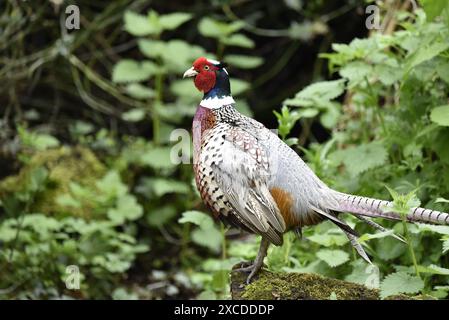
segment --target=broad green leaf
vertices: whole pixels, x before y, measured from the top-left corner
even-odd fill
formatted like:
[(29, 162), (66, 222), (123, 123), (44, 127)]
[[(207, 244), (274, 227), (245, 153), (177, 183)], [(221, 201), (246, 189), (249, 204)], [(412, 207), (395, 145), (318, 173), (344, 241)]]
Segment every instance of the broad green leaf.
[(124, 16), (125, 26), (125, 30), (131, 34), (135, 36), (144, 36), (148, 35), (159, 34), (161, 30), (158, 26), (153, 23), (151, 23), (147, 16), (142, 15), (131, 11), (126, 11)]
[(134, 98), (139, 99), (147, 99), (152, 98), (156, 95), (155, 94), (154, 90), (150, 88), (139, 83), (131, 83), (126, 86), (126, 90), (127, 94)]
[(418, 268), (419, 272), (423, 273), (427, 273), (441, 275), (449, 275), (449, 269), (437, 266), (437, 265), (432, 264), (428, 266), (418, 266)]
[[(172, 82), (170, 88), (171, 92), (177, 96), (182, 100), (186, 102), (198, 103), (201, 99), (202, 95), (195, 87), (192, 81), (187, 80), (183, 79), (184, 80), (177, 80)], [(231, 89), (232, 91), (232, 86)]]
[(234, 96), (237, 96), (243, 93), (250, 88), (250, 84), (249, 83), (245, 81), (240, 79), (235, 78), (230, 80), (231, 84), (231, 90)]
[(190, 189), (188, 185), (184, 182), (179, 181), (175, 180), (160, 178), (155, 178), (150, 180), (152, 185), (153, 191), (157, 197), (160, 197), (166, 194), (171, 193), (186, 194), (188, 193)]
[(449, 226), (439, 225), (434, 225), (421, 223), (417, 223), (416, 226), (417, 226), (419, 231), (421, 232), (425, 231), (429, 231), (437, 233), (444, 235), (449, 235)]
[(222, 40), (223, 43), (229, 46), (234, 46), (246, 48), (254, 48), (255, 44), (253, 40), (242, 34), (234, 34), (230, 36), (223, 39)]
[(324, 234), (315, 234), (311, 236), (307, 237), (307, 239), (311, 241), (327, 247), (334, 246), (341, 246), (347, 243), (348, 241), (347, 237), (341, 234), (333, 234), (328, 233)]
[(36, 133), (32, 135), (30, 147), (34, 148), (38, 150), (45, 150), (51, 148), (58, 147), (60, 144), (59, 140), (54, 137), (54, 136), (47, 134), (40, 134)]
[(143, 207), (139, 204), (134, 196), (128, 194), (120, 197), (118, 200), (116, 208), (109, 209), (107, 213), (108, 217), (112, 220), (120, 224), (122, 224), (126, 220), (135, 220), (139, 218), (143, 215)]
[(336, 267), (348, 261), (349, 259), (349, 254), (344, 251), (340, 250), (336, 250), (322, 249), (317, 252), (317, 257), (325, 262), (331, 267)]
[(163, 226), (164, 225), (176, 216), (177, 212), (174, 206), (168, 205), (161, 207), (150, 210), (150, 211), (146, 217), (146, 220), (150, 226), (159, 227)]
[(294, 99), (288, 99), (284, 101), (285, 105), (300, 107), (320, 107), (327, 104), (330, 101), (340, 96), (344, 92), (345, 88), (345, 80), (341, 79), (339, 80), (327, 81), (319, 82), (312, 84), (306, 87), (295, 95)]
[(428, 21), (430, 21), (434, 20), (437, 16), (441, 15), (444, 9), (449, 7), (449, 4), (447, 0), (420, 0), (419, 2), (423, 7), (426, 14), (426, 17)]
[[(96, 185), (103, 195), (111, 198), (114, 197), (120, 197), (126, 194), (128, 190), (126, 185), (122, 181), (118, 172), (114, 170), (109, 170), (102, 179), (97, 181)], [(74, 191), (72, 188), (72, 192)]]
[(245, 69), (250, 69), (259, 67), (264, 62), (263, 58), (254, 56), (238, 55), (227, 55), (223, 60), (225, 61), (233, 67), (235, 67)]
[(443, 105), (432, 109), (430, 116), (431, 121), (441, 126), (449, 126), (449, 105)]
[(185, 70), (191, 66), (194, 60), (201, 56), (207, 56), (212, 58), (213, 54), (207, 54), (204, 49), (198, 46), (190, 44), (182, 40), (175, 40), (167, 41), (144, 39), (140, 39), (138, 42), (138, 46), (141, 52), (146, 56), (152, 58), (160, 58), (163, 62), (163, 67), (173, 72), (182, 74)]
[(419, 65), (424, 62), (429, 60), (437, 56), (441, 53), (449, 48), (449, 41), (446, 41), (446, 39), (434, 40), (431, 44), (426, 46), (422, 46), (414, 53), (407, 59), (406, 64), (406, 68), (405, 66), (406, 73), (410, 71), (413, 68)]
[(143, 81), (148, 79), (156, 72), (157, 68), (153, 62), (145, 61), (140, 63), (134, 60), (129, 60), (121, 60), (114, 66), (112, 74), (112, 80), (117, 83), (121, 83)]
[(381, 297), (385, 298), (389, 296), (398, 294), (403, 293), (417, 293), (421, 291), (424, 287), (424, 283), (419, 277), (410, 275), (404, 272), (397, 272), (387, 276), (382, 282), (380, 287), (381, 291)]
[(205, 247), (210, 249), (215, 252), (219, 252), (221, 245), (222, 239), (220, 231), (216, 227), (212, 225), (212, 227), (208, 228), (198, 228), (193, 231), (191, 235), (193, 241), (197, 244)]
[(373, 73), (373, 67), (365, 62), (359, 61), (355, 61), (349, 63), (339, 70), (340, 75), (345, 78), (349, 79), (349, 86), (351, 87), (371, 77)]
[(140, 160), (141, 164), (147, 165), (155, 169), (165, 169), (174, 167), (175, 165), (171, 160), (170, 156), (171, 148), (169, 147), (157, 147), (147, 151), (141, 155)]
[(387, 151), (381, 142), (375, 142), (372, 142), (358, 146), (349, 148), (344, 150), (340, 150), (336, 151), (329, 156), (331, 159), (337, 163), (343, 163), (346, 169), (352, 176), (356, 176), (365, 171), (371, 169), (384, 165), (386, 163), (388, 154)]
[(122, 119), (129, 122), (137, 122), (141, 121), (145, 118), (145, 114), (146, 114), (145, 110), (138, 108), (134, 108), (136, 109), (133, 109), (123, 113), (122, 115)]
[(172, 30), (178, 28), (179, 26), (192, 18), (192, 15), (188, 13), (176, 12), (174, 13), (162, 15), (159, 16), (159, 22), (163, 29), (166, 30)]
[(183, 213), (181, 218), (177, 221), (180, 223), (192, 223), (204, 229), (211, 228), (212, 228), (214, 223), (211, 217), (207, 214), (200, 211), (196, 211), (192, 210), (193, 211), (187, 211)]
[(219, 39), (223, 39), (226, 37), (239, 30), (244, 26), (243, 22), (239, 21), (228, 23), (223, 22), (206, 17), (201, 20), (198, 26), (199, 31), (203, 36), (215, 38)]
[(48, 134), (28, 131), (23, 127), (19, 125), (18, 131), (21, 143), (26, 146), (34, 149), (42, 151), (51, 148), (58, 147), (61, 143), (53, 136)]
[(358, 240), (360, 243), (368, 241), (374, 239), (384, 238), (386, 237), (394, 234), (394, 231), (392, 230), (388, 230), (386, 231), (380, 232), (372, 234), (368, 234), (368, 233), (361, 235)]
[(78, 200), (74, 199), (70, 194), (63, 194), (59, 196), (58, 196), (56, 200), (56, 203), (61, 206), (64, 206), (76, 208), (81, 208), (82, 205), (81, 204)]
[(449, 200), (441, 197), (438, 198), (434, 201), (437, 203), (449, 203)]

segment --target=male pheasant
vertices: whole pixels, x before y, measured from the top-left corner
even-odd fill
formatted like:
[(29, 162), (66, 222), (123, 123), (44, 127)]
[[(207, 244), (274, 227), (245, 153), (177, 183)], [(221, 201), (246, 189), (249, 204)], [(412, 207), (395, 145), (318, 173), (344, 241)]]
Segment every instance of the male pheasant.
[[(401, 214), (388, 210), (394, 206), (391, 202), (347, 194), (333, 190), (320, 180), (299, 156), (274, 133), (255, 120), (241, 114), (234, 108), (235, 102), (231, 95), (229, 76), (223, 63), (201, 57), (193, 63), (193, 67), (184, 73), (184, 77), (193, 77), (196, 88), (205, 93), (193, 119), (194, 170), (197, 187), (204, 202), (216, 217), (226, 223), (252, 233), (259, 234), (262, 238), (258, 254), (253, 264), (240, 270), (249, 272), (248, 283), (262, 266), (269, 244), (282, 245), (284, 233), (290, 230), (300, 231), (302, 227), (316, 224), (324, 220), (329, 220), (341, 228), (357, 251), (370, 264), (370, 260), (362, 247), (358, 242), (356, 232), (337, 216), (339, 212), (348, 212), (372, 226), (381, 230), (385, 229), (367, 217), (378, 217), (396, 220), (401, 220)], [(412, 208), (406, 217), (409, 222), (417, 221), (430, 223), (449, 224), (449, 214), (424, 208)]]

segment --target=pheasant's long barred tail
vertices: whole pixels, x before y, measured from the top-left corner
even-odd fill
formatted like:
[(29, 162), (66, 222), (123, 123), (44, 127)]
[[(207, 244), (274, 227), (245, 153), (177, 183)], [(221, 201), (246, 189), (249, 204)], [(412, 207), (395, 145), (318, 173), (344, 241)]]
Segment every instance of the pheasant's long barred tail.
[[(388, 210), (388, 208), (393, 208), (393, 203), (391, 202), (372, 198), (357, 196), (346, 194), (339, 194), (338, 199), (338, 208), (333, 208), (335, 211), (348, 212), (375, 218), (376, 217), (397, 220), (401, 220), (401, 216), (399, 213)], [(418, 207), (411, 209), (407, 216), (407, 220), (411, 222), (419, 222), (439, 224), (449, 224), (449, 213)]]

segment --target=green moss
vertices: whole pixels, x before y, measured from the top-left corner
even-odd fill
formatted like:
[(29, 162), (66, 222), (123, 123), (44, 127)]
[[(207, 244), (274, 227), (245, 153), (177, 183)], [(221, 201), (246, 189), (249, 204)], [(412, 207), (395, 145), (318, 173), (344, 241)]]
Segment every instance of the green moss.
[(70, 183), (74, 182), (82, 186), (94, 186), (96, 180), (102, 177), (106, 171), (105, 167), (89, 149), (79, 147), (64, 147), (37, 152), (20, 171), (17, 175), (8, 177), (0, 182), (0, 198), (4, 198), (24, 191), (29, 183), (32, 172), (37, 168), (46, 168), (48, 172), (48, 176), (47, 183), (43, 191), (39, 193), (31, 205), (28, 211), (49, 214), (69, 213), (70, 215), (89, 217), (92, 213), (84, 208), (68, 208), (58, 203), (57, 199), (62, 195), (69, 193)]
[[(236, 300), (272, 300), (276, 299), (283, 300), (327, 300), (334, 294), (337, 299), (342, 300), (379, 300), (379, 290), (374, 289), (370, 289), (362, 285), (340, 280), (328, 278), (315, 274), (303, 273), (272, 273), (263, 269), (250, 285), (244, 285), (247, 274), (241, 272), (233, 271), (231, 275), (231, 286), (232, 298)], [(395, 300), (399, 299), (404, 300), (413, 299), (405, 295), (398, 295), (390, 298)]]

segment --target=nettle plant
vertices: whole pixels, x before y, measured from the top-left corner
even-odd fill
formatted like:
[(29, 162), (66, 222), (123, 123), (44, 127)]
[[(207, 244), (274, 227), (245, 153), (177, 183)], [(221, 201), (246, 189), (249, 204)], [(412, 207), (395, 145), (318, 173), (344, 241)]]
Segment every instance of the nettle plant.
[[(354, 39), (350, 44), (332, 44), (333, 52), (320, 55), (328, 61), (330, 71), (339, 75), (341, 79), (315, 83), (300, 91), (295, 97), (286, 100), (280, 113), (276, 113), (281, 135), (285, 139), (298, 120), (304, 125), (313, 121), (318, 121), (331, 132), (331, 139), (324, 144), (312, 143), (308, 151), (303, 150), (309, 163), (318, 175), (338, 190), (370, 196), (388, 198), (390, 192), (399, 212), (406, 212), (421, 201), (428, 208), (448, 210), (449, 182), (449, 41), (449, 24), (442, 19), (430, 20), (421, 9), (414, 14), (400, 13), (396, 18), (399, 25), (398, 30), (390, 34), (376, 33), (365, 39)], [(449, 227), (387, 222), (381, 222), (405, 237), (407, 241), (406, 245), (389, 236), (389, 232), (370, 234), (371, 230), (361, 225), (356, 225), (363, 233), (361, 240), (385, 278), (380, 282), (381, 296), (386, 296), (399, 293), (427, 293), (439, 298), (447, 296), (449, 289)], [(341, 234), (337, 234), (332, 226), (324, 224), (314, 228), (313, 233), (304, 233), (308, 241), (295, 245), (288, 270), (312, 271), (339, 277), (365, 284), (372, 272), (357, 258), (340, 249), (347, 241)], [(290, 145), (297, 143), (299, 139), (289, 138)]]

